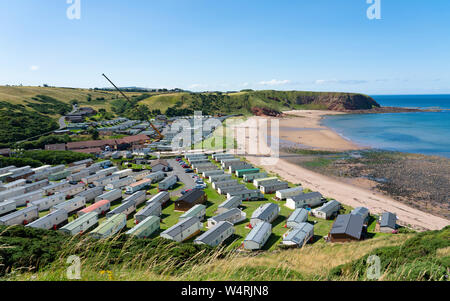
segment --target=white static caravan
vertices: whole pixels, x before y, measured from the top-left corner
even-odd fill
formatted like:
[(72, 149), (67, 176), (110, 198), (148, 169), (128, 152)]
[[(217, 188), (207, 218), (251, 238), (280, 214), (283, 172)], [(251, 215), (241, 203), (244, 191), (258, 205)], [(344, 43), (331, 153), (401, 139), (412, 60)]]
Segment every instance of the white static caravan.
[(259, 186), (261, 192), (265, 194), (271, 194), (279, 190), (281, 190), (289, 188), (289, 183), (280, 181), (277, 182), (260, 184), (260, 188)]
[(32, 191), (40, 190), (40, 189), (49, 185), (49, 181), (46, 179), (39, 181), (29, 184), (25, 185), (25, 193), (34, 192)]
[(260, 179), (267, 178), (268, 176), (268, 174), (264, 172), (263, 173), (247, 174), (246, 173), (243, 177), (243, 180), (248, 183), (254, 183), (252, 182), (256, 179)]
[(212, 170), (203, 172), (202, 175), (203, 178), (209, 178), (209, 176), (219, 175), (223, 175), (225, 171), (221, 170), (215, 169), (217, 170)]
[(202, 153), (188, 153), (184, 155), (184, 158), (188, 160), (196, 158), (206, 158), (207, 156), (206, 154)]
[(88, 177), (90, 174), (88, 170), (84, 170), (77, 173), (72, 174), (66, 179), (71, 182), (79, 182), (84, 178)]
[(107, 200), (111, 203), (122, 198), (122, 190), (118, 189), (116, 189), (102, 194), (98, 196), (95, 198), (95, 202), (97, 202), (103, 200)]
[(44, 189), (44, 194), (49, 195), (56, 193), (60, 191), (68, 188), (71, 186), (69, 182), (67, 181), (63, 181), (58, 183), (52, 184), (42, 188), (43, 191)]
[(199, 169), (213, 167), (217, 169), (217, 166), (214, 164), (210, 162), (204, 162), (200, 163), (196, 163), (191, 165), (192, 169)]
[(123, 178), (127, 177), (132, 175), (133, 173), (132, 169), (124, 169), (126, 170), (122, 170), (114, 172), (112, 175), (116, 175), (119, 176), (120, 179)]
[(73, 173), (77, 173), (81, 171), (86, 169), (87, 167), (87, 165), (85, 164), (80, 164), (82, 165), (77, 165), (69, 167), (66, 169), (69, 171), (73, 174)]
[(31, 206), (33, 207), (28, 207), (18, 211), (13, 212), (2, 217), (0, 217), (0, 225), (8, 226), (19, 225), (25, 225), (39, 218), (39, 212), (37, 207), (35, 206)]
[(178, 181), (178, 177), (174, 175), (173, 175), (169, 177), (160, 182), (158, 186), (159, 191), (165, 191), (171, 189)]
[(130, 201), (134, 201), (136, 205), (137, 206), (138, 206), (143, 203), (146, 202), (146, 192), (144, 191), (139, 191), (125, 198), (122, 202), (123, 203)]
[(197, 159), (189, 160), (189, 163), (193, 166), (199, 164), (206, 163), (210, 163), (212, 162), (208, 159), (207, 158), (203, 159)]
[(254, 179), (253, 181), (253, 185), (257, 188), (259, 189), (259, 186), (265, 184), (275, 183), (279, 181), (280, 180), (276, 177), (268, 177), (270, 178), (266, 178)]
[(204, 233), (194, 240), (194, 244), (203, 244), (208, 245), (212, 247), (215, 247), (219, 245), (234, 234), (235, 230), (232, 223), (226, 221), (222, 221), (212, 228)]
[(86, 205), (86, 201), (85, 197), (77, 196), (77, 197), (61, 203), (54, 206), (49, 210), (52, 212), (61, 209), (63, 209), (70, 213), (77, 211), (85, 207)]
[(144, 219), (134, 227), (126, 232), (127, 235), (130, 235), (139, 238), (145, 238), (150, 237), (153, 233), (159, 229), (160, 229), (160, 218), (155, 216), (150, 216)]
[(152, 172), (149, 170), (143, 170), (143, 171), (136, 173), (135, 173), (131, 176), (136, 180), (134, 181), (139, 181), (143, 179), (147, 176), (151, 174)]
[(292, 197), (303, 193), (303, 188), (300, 186), (292, 188), (290, 188), (276, 191), (276, 196), (274, 197), (278, 200), (284, 200), (288, 198), (288, 197)]
[(233, 193), (235, 192), (247, 190), (246, 186), (242, 184), (239, 184), (235, 186), (226, 187), (222, 187), (218, 189), (218, 193), (222, 195), (226, 195), (229, 193)]
[(123, 203), (119, 206), (115, 208), (106, 214), (106, 217), (109, 218), (117, 214), (123, 214), (127, 216), (127, 217), (132, 213), (136, 211), (136, 203), (133, 201), (129, 201), (124, 203)]
[(135, 221), (137, 224), (141, 222), (150, 216), (155, 216), (160, 217), (162, 213), (162, 208), (160, 203), (158, 202), (152, 202), (147, 205), (141, 210), (137, 213), (135, 215)]
[(226, 211), (208, 219), (207, 224), (207, 228), (211, 228), (215, 226), (219, 223), (223, 221), (226, 221), (232, 223), (233, 225), (241, 222), (245, 220), (246, 218), (246, 213), (237, 208), (233, 208), (231, 209)]
[(306, 222), (308, 219), (308, 212), (306, 209), (302, 208), (298, 208), (290, 215), (287, 221), (286, 226), (289, 228), (294, 228), (298, 226), (302, 223)]
[(28, 172), (31, 171), (31, 166), (25, 166), (23, 167), (15, 168), (8, 171), (10, 172), (14, 175), (20, 174), (24, 172)]
[(94, 182), (93, 180), (93, 185), (97, 186), (97, 187), (101, 186), (105, 186), (115, 181), (119, 180), (119, 176), (117, 175), (112, 175), (114, 176), (110, 176), (95, 180)]
[(86, 159), (74, 162), (69, 165), (71, 166), (88, 165), (94, 164), (93, 159), (89, 158), (90, 159)]
[(220, 162), (222, 160), (227, 159), (231, 159), (236, 158), (236, 156), (232, 154), (215, 154), (213, 155), (212, 156), (212, 157), (215, 161)]
[(335, 200), (331, 200), (322, 206), (318, 208), (312, 210), (313, 215), (316, 217), (323, 219), (328, 219), (332, 217), (333, 216), (337, 215), (341, 207), (341, 204)]
[(238, 170), (242, 170), (255, 168), (253, 166), (253, 165), (246, 163), (242, 161), (245, 164), (238, 164), (232, 165), (228, 167), (228, 171), (233, 174)]
[(5, 200), (7, 201), (0, 202), (0, 216), (6, 215), (7, 214), (16, 210), (16, 202), (12, 200)]
[(24, 179), (20, 179), (15, 181), (1, 185), (0, 186), (0, 191), (3, 191), (11, 189), (22, 186), (25, 186), (26, 182), (26, 180)]
[(28, 207), (36, 206), (38, 208), (39, 212), (48, 210), (52, 207), (65, 201), (66, 199), (66, 195), (62, 193), (60, 193), (40, 199), (27, 204)]
[(84, 184), (79, 184), (75, 185), (71, 185), (69, 188), (61, 190), (60, 193), (61, 193), (65, 194), (67, 198), (69, 198), (79, 194), (80, 193), (86, 190), (86, 188)]
[(94, 163), (90, 166), (94, 166), (102, 168), (108, 168), (106, 167), (111, 166), (114, 164), (109, 160), (105, 160), (100, 162)]
[(95, 212), (90, 212), (78, 218), (66, 225), (59, 229), (59, 231), (70, 235), (74, 235), (81, 234), (85, 232), (95, 226), (98, 222), (98, 214)]
[(45, 179), (51, 174), (60, 172), (64, 170), (65, 169), (65, 165), (60, 165), (53, 167), (49, 166), (41, 169), (39, 171), (35, 171), (35, 174), (32, 175), (28, 178), (31, 180), (37, 180), (37, 181)]
[(231, 180), (232, 178), (230, 174), (225, 174), (221, 175), (218, 175), (210, 176), (208, 180), (211, 183), (218, 182), (222, 182)]
[(265, 198), (264, 197), (264, 195), (258, 190), (242, 190), (244, 191), (239, 191), (228, 193), (227, 194), (227, 198), (237, 197), (243, 201), (257, 200)]
[(135, 193), (139, 191), (148, 189), (151, 187), (152, 181), (151, 179), (144, 179), (140, 181), (133, 183), (127, 186), (126, 185), (125, 192), (127, 194), (131, 194)]
[(262, 205), (256, 209), (253, 213), (251, 218), (250, 221), (251, 226), (254, 227), (259, 223), (263, 222), (272, 223), (278, 216), (280, 211), (280, 207), (276, 204), (272, 203), (267, 203), (263, 205)]
[(152, 184), (159, 182), (164, 179), (165, 175), (165, 173), (161, 171), (156, 171), (158, 172), (150, 173), (149, 175), (145, 176), (145, 179), (150, 179)]
[(13, 201), (15, 202), (17, 207), (21, 207), (26, 205), (31, 202), (42, 198), (44, 194), (44, 191), (42, 190), (39, 190), (35, 191), (24, 194), (14, 197), (8, 199), (9, 201)]
[(217, 210), (216, 213), (219, 214), (234, 208), (237, 208), (242, 205), (242, 200), (238, 197), (233, 197), (229, 199), (228, 199), (219, 205)]
[(163, 192), (160, 192), (148, 200), (146, 204), (148, 205), (149, 204), (153, 202), (157, 202), (161, 204), (163, 206), (166, 202), (170, 200), (170, 193), (166, 191), (161, 191)]
[(285, 206), (293, 210), (298, 209), (296, 208), (315, 207), (320, 205), (324, 202), (322, 201), (323, 197), (319, 192), (310, 192), (312, 193), (301, 194), (291, 197), (287, 198)]
[(239, 182), (237, 180), (231, 179), (233, 180), (229, 180), (221, 182), (214, 182), (212, 185), (213, 189), (217, 189), (216, 190), (219, 188), (235, 186), (239, 185)]
[(191, 238), (199, 233), (203, 227), (203, 224), (195, 216), (178, 223), (161, 233), (161, 237), (178, 242), (182, 242)]
[(103, 173), (107, 175), (111, 175), (115, 172), (119, 171), (118, 167), (114, 166), (101, 170), (98, 172), (96, 173)]
[(195, 168), (196, 173), (201, 174), (207, 171), (212, 171), (217, 170), (217, 166), (213, 165), (209, 166), (206, 166)]
[(206, 206), (201, 204), (197, 204), (184, 213), (179, 217), (179, 220), (180, 222), (189, 218), (193, 216), (198, 218), (199, 221), (202, 221), (204, 218), (206, 214)]
[(124, 228), (126, 227), (127, 220), (125, 215), (123, 214), (118, 214), (108, 218), (105, 222), (101, 224), (96, 228), (89, 233), (90, 236), (97, 239), (104, 239), (113, 236), (118, 233)]
[[(16, 168), (16, 166), (12, 165), (7, 167), (1, 168), (0, 169), (0, 174), (4, 174), (9, 172), (11, 170)], [(33, 171), (35, 170), (34, 168)]]
[(68, 220), (68, 214), (66, 210), (62, 209), (58, 209), (58, 210), (52, 212), (46, 215), (27, 225), (27, 227), (35, 228), (39, 229), (52, 230), (50, 229), (56, 230), (57, 228)]
[(84, 197), (86, 200), (86, 202), (90, 202), (94, 200), (95, 200), (96, 197), (102, 195), (103, 191), (103, 187), (95, 187), (90, 189), (89, 189), (82, 192), (77, 195), (77, 196)]
[(242, 159), (236, 158), (236, 159), (232, 159), (222, 160), (221, 162), (221, 166), (223, 170), (227, 169), (231, 166), (236, 165), (240, 165), (244, 164), (239, 162), (245, 162), (240, 160)]
[(269, 238), (272, 232), (272, 225), (269, 223), (265, 222), (261, 222), (256, 225), (247, 236), (244, 240), (244, 241), (243, 245), (245, 249), (250, 250), (258, 250), (262, 248), (265, 244)]
[(128, 177), (122, 178), (116, 181), (110, 183), (105, 186), (105, 188), (106, 190), (121, 189), (132, 184), (136, 182), (134, 178), (130, 176)]
[(306, 223), (302, 223), (297, 226), (297, 227), (292, 229), (287, 233), (283, 236), (282, 244), (284, 245), (291, 246), (302, 247), (309, 241), (313, 238), (314, 234), (314, 228), (312, 224)]
[(92, 175), (87, 176), (82, 178), (81, 181), (85, 184), (91, 184), (95, 181), (103, 178), (107, 176), (107, 173), (103, 172), (103, 170), (102, 170)]
[(0, 192), (0, 201), (2, 201), (16, 197), (24, 194), (25, 192), (25, 187), (17, 187), (12, 189), (11, 189)]

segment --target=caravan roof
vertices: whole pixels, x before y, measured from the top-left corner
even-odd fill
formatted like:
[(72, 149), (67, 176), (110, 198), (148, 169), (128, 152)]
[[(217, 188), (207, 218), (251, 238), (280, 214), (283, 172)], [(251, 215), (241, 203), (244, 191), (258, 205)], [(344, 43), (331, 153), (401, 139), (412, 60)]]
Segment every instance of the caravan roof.
[(347, 214), (345, 215), (339, 215), (336, 220), (330, 232), (332, 234), (346, 234), (357, 239), (360, 239), (362, 234), (363, 224), (364, 222), (362, 217), (358, 215)]

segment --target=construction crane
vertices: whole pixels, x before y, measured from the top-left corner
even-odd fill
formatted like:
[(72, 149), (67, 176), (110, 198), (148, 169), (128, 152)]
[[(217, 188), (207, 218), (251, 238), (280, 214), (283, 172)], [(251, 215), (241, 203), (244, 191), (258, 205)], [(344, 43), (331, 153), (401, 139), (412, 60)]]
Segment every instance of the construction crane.
[[(129, 97), (124, 94), (108, 77), (104, 74), (102, 74), (107, 80), (110, 84), (111, 83), (116, 90), (131, 104), (132, 104), (132, 102), (129, 98)], [(150, 119), (148, 121), (150, 125), (153, 129), (158, 135), (158, 139), (161, 140), (165, 137), (161, 134), (161, 133), (152, 123)]]

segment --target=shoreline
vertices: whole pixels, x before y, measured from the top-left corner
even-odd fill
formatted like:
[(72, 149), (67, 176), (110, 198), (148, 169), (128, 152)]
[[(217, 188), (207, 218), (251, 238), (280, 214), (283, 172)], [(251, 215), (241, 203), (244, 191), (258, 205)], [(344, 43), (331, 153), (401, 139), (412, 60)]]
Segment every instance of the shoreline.
[(348, 114), (345, 112), (340, 112), (325, 110), (295, 110), (284, 112), (284, 117), (279, 118), (280, 124), (280, 139), (287, 140), (293, 143), (306, 146), (306, 149), (329, 151), (345, 151), (370, 149), (370, 147), (360, 145), (342, 135), (330, 128), (322, 124), (322, 120), (327, 116), (336, 115), (341, 115)]
[[(238, 141), (238, 153), (244, 154), (245, 159), (256, 166), (260, 166), (269, 172), (275, 174), (284, 180), (318, 192), (327, 197), (331, 197), (344, 204), (353, 207), (367, 207), (371, 213), (378, 214), (387, 211), (395, 213), (398, 218), (398, 224), (409, 227), (419, 231), (428, 230), (439, 230), (450, 224), (449, 220), (408, 206), (383, 193), (349, 183), (321, 174), (317, 173), (278, 157), (274, 156), (265, 156), (258, 153), (252, 153), (248, 146), (262, 143), (260, 138), (247, 136), (244, 141)], [(346, 114), (342, 112), (324, 111), (289, 111), (287, 116), (280, 119), (280, 127), (282, 120), (289, 120), (285, 118), (294, 115), (287, 123), (300, 121), (300, 125), (307, 129), (303, 131), (301, 136), (292, 135), (280, 130), (280, 138), (285, 136), (314, 150), (349, 150), (349, 146), (357, 150), (366, 149), (346, 140), (330, 129), (320, 125), (319, 121), (326, 115)], [(262, 117), (252, 117), (238, 127), (251, 127), (251, 121)], [(291, 128), (302, 128), (298, 126)], [(268, 149), (267, 144), (264, 148)], [(269, 161), (273, 162), (267, 165)]]

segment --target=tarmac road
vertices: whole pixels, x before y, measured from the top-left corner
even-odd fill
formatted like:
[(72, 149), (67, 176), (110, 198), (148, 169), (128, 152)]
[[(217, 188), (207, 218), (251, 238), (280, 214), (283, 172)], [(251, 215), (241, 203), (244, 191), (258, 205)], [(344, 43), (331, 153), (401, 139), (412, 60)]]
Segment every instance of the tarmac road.
[(193, 173), (188, 173), (190, 174), (185, 173), (185, 169), (180, 166), (178, 162), (174, 159), (168, 159), (167, 161), (173, 169), (173, 171), (171, 172), (167, 172), (168, 176), (173, 175), (177, 175), (180, 181), (184, 183), (183, 187), (175, 191), (171, 192), (171, 196), (181, 196), (181, 191), (189, 189), (193, 189), (196, 185), (194, 179), (191, 177), (195, 174)]

